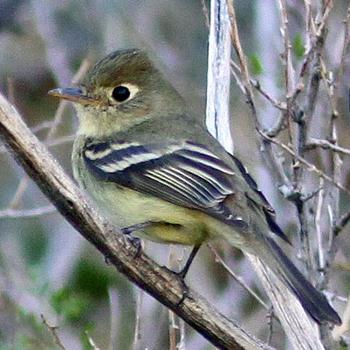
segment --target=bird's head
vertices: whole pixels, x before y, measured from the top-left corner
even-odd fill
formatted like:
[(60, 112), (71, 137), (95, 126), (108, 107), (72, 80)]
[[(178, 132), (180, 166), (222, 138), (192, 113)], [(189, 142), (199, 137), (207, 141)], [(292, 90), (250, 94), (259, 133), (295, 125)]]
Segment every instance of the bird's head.
[(162, 75), (152, 62), (144, 51), (137, 49), (128, 49), (115, 51), (96, 63), (78, 87), (59, 88), (49, 91), (50, 95), (73, 102), (76, 108), (80, 123), (79, 133), (87, 135), (104, 136), (120, 130), (124, 130), (133, 125), (138, 124), (152, 117), (159, 117), (173, 113), (181, 113), (184, 108), (183, 100), (173, 87)]

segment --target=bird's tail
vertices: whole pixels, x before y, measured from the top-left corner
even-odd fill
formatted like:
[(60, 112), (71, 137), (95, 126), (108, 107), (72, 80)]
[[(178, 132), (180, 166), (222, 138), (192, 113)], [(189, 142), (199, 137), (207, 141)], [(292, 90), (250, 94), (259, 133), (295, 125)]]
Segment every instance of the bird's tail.
[(283, 281), (291, 290), (299, 300), (303, 307), (316, 322), (320, 324), (325, 322), (329, 322), (337, 325), (341, 324), (341, 320), (338, 314), (330, 305), (324, 295), (315, 288), (302, 274), (290, 260), (272, 238), (264, 236), (264, 239), (268, 248), (268, 253), (271, 256), (267, 259), (262, 259), (268, 263), (274, 260), (273, 264), (270, 263), (269, 266)]

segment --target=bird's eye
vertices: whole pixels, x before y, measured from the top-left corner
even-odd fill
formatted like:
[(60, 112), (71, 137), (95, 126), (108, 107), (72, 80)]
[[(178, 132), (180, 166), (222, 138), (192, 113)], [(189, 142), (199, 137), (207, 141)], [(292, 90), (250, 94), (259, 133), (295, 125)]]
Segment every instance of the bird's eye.
[(128, 88), (128, 87), (120, 85), (120, 86), (115, 87), (112, 92), (112, 98), (118, 102), (122, 102), (127, 100), (130, 96), (130, 91)]

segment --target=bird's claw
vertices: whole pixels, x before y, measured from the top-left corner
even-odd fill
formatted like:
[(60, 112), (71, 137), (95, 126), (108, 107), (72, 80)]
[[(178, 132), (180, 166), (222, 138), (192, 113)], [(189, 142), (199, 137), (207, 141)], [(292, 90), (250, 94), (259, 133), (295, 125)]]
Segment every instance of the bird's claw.
[(135, 230), (135, 224), (134, 226), (130, 226), (121, 228), (120, 230), (124, 236), (125, 235), (126, 235), (129, 241), (136, 249), (135, 258), (139, 257), (142, 251), (142, 242), (140, 238), (131, 235)]
[(131, 244), (135, 247), (136, 251), (134, 258), (138, 258), (141, 254), (143, 247), (142, 248), (142, 243), (141, 239), (130, 235), (128, 235), (128, 239)]

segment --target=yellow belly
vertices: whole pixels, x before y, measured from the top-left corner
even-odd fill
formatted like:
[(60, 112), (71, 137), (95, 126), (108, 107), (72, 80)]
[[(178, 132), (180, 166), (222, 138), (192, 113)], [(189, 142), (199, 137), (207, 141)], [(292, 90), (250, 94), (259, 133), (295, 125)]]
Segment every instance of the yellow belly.
[(137, 224), (148, 222), (153, 223), (148, 227), (134, 234), (158, 242), (183, 244), (186, 245), (196, 245), (210, 238), (209, 233), (203, 219), (206, 215), (199, 211), (178, 206), (160, 199), (123, 187), (123, 188), (112, 183), (100, 183), (95, 190), (87, 189), (96, 203), (102, 211), (116, 226), (123, 227), (128, 227)]
[[(87, 192), (97, 205), (101, 212), (115, 225), (121, 228), (127, 227), (152, 221), (152, 225), (142, 230), (134, 233), (138, 236), (162, 243), (173, 243), (187, 245), (197, 245), (205, 241), (216, 238), (223, 238), (227, 239), (235, 246), (240, 248), (246, 245), (247, 236), (236, 231), (230, 226), (198, 210), (182, 207), (165, 201), (110, 182), (97, 181), (87, 170), (82, 160), (72, 162), (75, 164), (74, 170), (74, 174), (80, 185)], [(85, 175), (81, 176), (83, 172)]]

